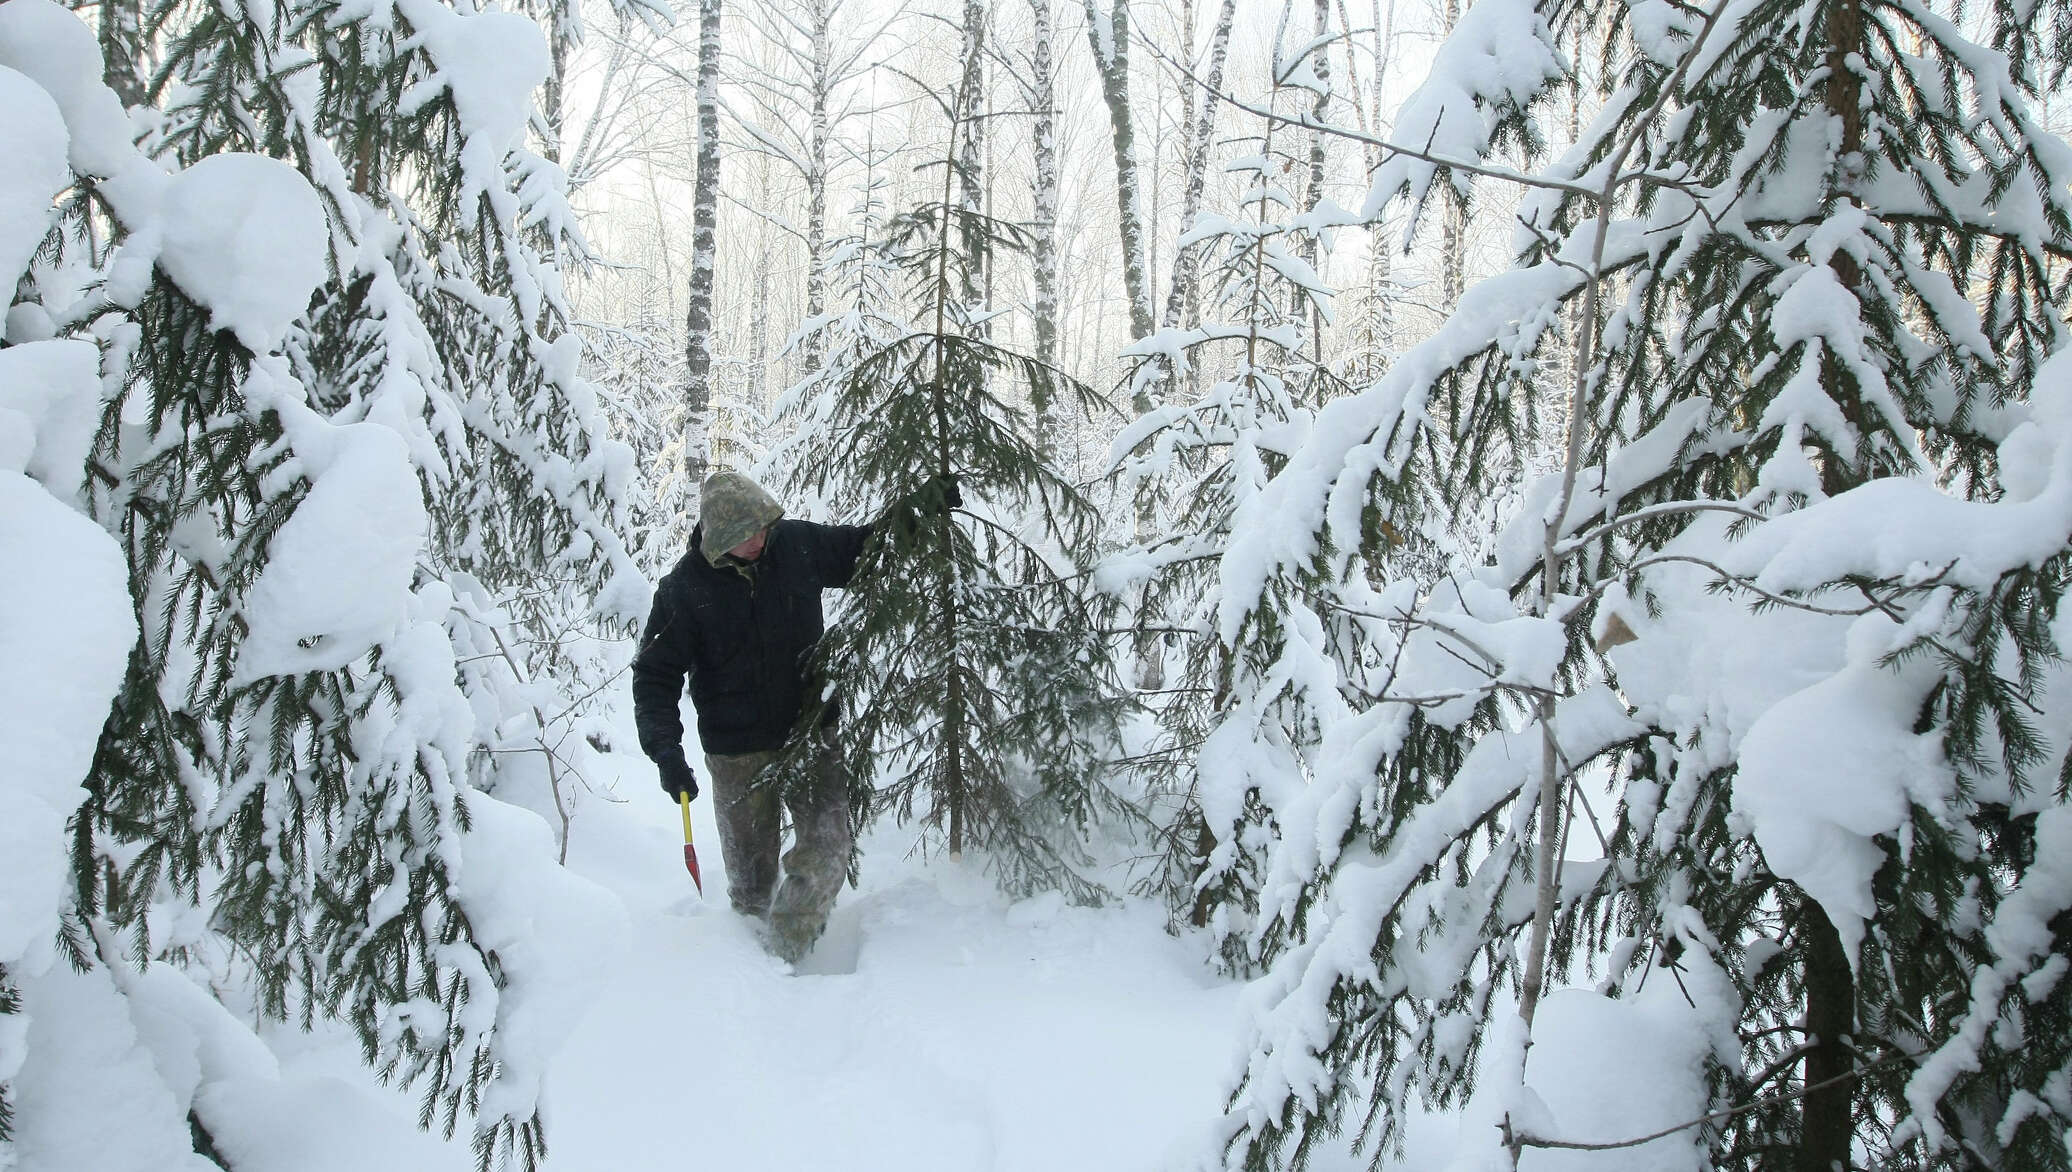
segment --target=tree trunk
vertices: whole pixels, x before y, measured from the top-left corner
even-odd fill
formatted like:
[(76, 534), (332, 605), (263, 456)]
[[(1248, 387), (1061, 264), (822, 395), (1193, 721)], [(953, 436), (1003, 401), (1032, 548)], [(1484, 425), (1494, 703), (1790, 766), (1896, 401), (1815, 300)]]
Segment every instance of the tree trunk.
[[(1441, 316), (1451, 315), (1464, 291), (1465, 273), (1465, 240), (1467, 232), (1467, 212), (1456, 194), (1449, 193), (1445, 206), (1442, 230), (1441, 281)], [(1450, 36), (1458, 22), (1461, 10), (1459, 0), (1447, 0), (1444, 10), (1444, 35)]]
[[(759, 412), (767, 403), (768, 385), (770, 300), (772, 288), (771, 274), (776, 262), (771, 229), (767, 220), (758, 218), (756, 225), (756, 269), (753, 309), (749, 316), (749, 328), (746, 391), (749, 403)], [(774, 208), (777, 198), (771, 182), (769, 156), (760, 154), (757, 158), (757, 196), (761, 207)]]
[(720, 178), (718, 110), (717, 105), (721, 0), (699, 0), (699, 42), (696, 103), (697, 119), (696, 168), (694, 182), (692, 231), (693, 254), (686, 318), (686, 433), (682, 460), (689, 485), (701, 485), (710, 467), (710, 438), (713, 307), (718, 186)]
[[(815, 0), (811, 12), (811, 45), (812, 67), (811, 106), (806, 179), (808, 200), (806, 232), (807, 258), (806, 317), (813, 320), (826, 312), (826, 213), (828, 166), (830, 77), (829, 73), (831, 12), (828, 0)], [(819, 370), (824, 361), (824, 342), (817, 330), (804, 340), (802, 356), (807, 373)]]
[[(1111, 7), (1104, 21), (1097, 0), (1085, 0), (1089, 43), (1093, 51), (1102, 92), (1110, 116), (1125, 289), (1130, 315), (1132, 341), (1149, 336), (1154, 330), (1151, 299), (1145, 267), (1144, 230), (1134, 138), (1134, 128), (1128, 93), (1128, 0), (1109, 0)], [(1132, 406), (1140, 414), (1151, 406), (1146, 393), (1140, 389)]]
[(541, 111), (546, 130), (545, 156), (565, 168), (570, 161), (565, 142), (567, 115), (566, 70), (572, 47), (570, 31), (558, 11), (551, 9), (547, 12), (551, 67), (541, 92)]
[[(961, 134), (958, 150), (961, 205), (967, 213), (978, 213), (984, 207), (984, 141), (982, 112), (985, 106), (984, 50), (985, 44), (986, 0), (964, 0), (963, 67), (958, 96), (958, 124), (953, 127), (953, 137)], [(968, 232), (963, 245), (967, 263), (963, 270), (962, 297), (968, 309), (979, 304), (982, 297), (983, 276), (977, 271), (981, 250), (976, 232)]]
[[(994, 135), (982, 134), (980, 140), (983, 146), (981, 171), (982, 209), (988, 221), (995, 215), (994, 190), (991, 180), (994, 170)], [(995, 284), (996, 269), (990, 249), (981, 268), (981, 304), (989, 308), (995, 304)], [(991, 128), (993, 110), (989, 88), (984, 90), (985, 96), (981, 118), (974, 125), (974, 129)], [(976, 327), (981, 336), (991, 336), (990, 321), (980, 321)]]
[[(1134, 125), (1128, 96), (1128, 0), (1106, 0), (1111, 6), (1104, 22), (1097, 0), (1084, 0), (1089, 44), (1093, 54), (1111, 126), (1125, 292), (1129, 310), (1132, 342), (1149, 336), (1155, 328), (1148, 279), (1145, 266), (1144, 231), (1134, 137)], [(1138, 661), (1137, 682), (1140, 688), (1153, 691), (1164, 686), (1161, 642), (1157, 636), (1141, 634), (1134, 641)], [(1131, 407), (1138, 417), (1152, 410), (1151, 387), (1157, 379), (1140, 377), (1133, 387)], [(1137, 509), (1134, 534), (1140, 543), (1150, 539), (1152, 518), (1144, 507)]]
[[(950, 856), (953, 861), (962, 858), (965, 832), (966, 773), (963, 750), (963, 678), (958, 669), (961, 629), (954, 551), (954, 520), (951, 510), (941, 510), (933, 526), (941, 548), (935, 561), (936, 591), (945, 631), (947, 684), (943, 725), (944, 762), (943, 774)], [(944, 212), (937, 246), (938, 265), (934, 291), (935, 356), (931, 403), (936, 429), (936, 475), (954, 475), (948, 448), (951, 423), (948, 407), (943, 340), (950, 325), (946, 307), (950, 227), (948, 207), (951, 198), (953, 168), (946, 168), (942, 193)], [(957, 158), (962, 119), (952, 119), (948, 157)], [(974, 61), (967, 57), (965, 80), (968, 89), (976, 73)], [(976, 33), (967, 28), (966, 50), (976, 56)], [(966, 109), (968, 93), (960, 91), (954, 109)], [(973, 5), (966, 5), (969, 20)]]
[[(1806, 1058), (1803, 1086), (1809, 1087), (1801, 1102), (1800, 1144), (1793, 1172), (1833, 1172), (1850, 1168), (1855, 1080), (1847, 1077), (1855, 1064), (1850, 1036), (1855, 1032), (1856, 992), (1850, 960), (1830, 919), (1814, 900), (1801, 893), (1798, 900), (1807, 1028), (1812, 1046)], [(1828, 7), (1826, 105), (1839, 124), (1842, 195), (1853, 196), (1849, 159), (1862, 150), (1864, 132), (1860, 80), (1846, 59), (1861, 47), (1865, 30), (1861, 0), (1836, 0)], [(1852, 378), (1833, 360), (1823, 363), (1822, 387), (1861, 435), (1866, 435), (1863, 401)], [(1868, 465), (1849, 467), (1838, 454), (1823, 465), (1823, 485), (1833, 494), (1859, 485), (1871, 475)], [(1837, 249), (1831, 263), (1842, 285), (1853, 292), (1862, 281), (1855, 259)]]
[(1465, 242), (1468, 218), (1465, 208), (1450, 197), (1443, 215), (1441, 244), (1441, 283), (1439, 312), (1442, 318), (1449, 316), (1458, 305), (1464, 292), (1465, 276)]
[[(1235, 10), (1235, 0), (1223, 0), (1211, 37), (1210, 62), (1193, 127), (1189, 133), (1180, 218), (1182, 236), (1194, 229), (1203, 202), (1208, 157), (1213, 139), (1218, 104)], [(1162, 324), (1169, 329), (1192, 324), (1198, 315), (1199, 246), (1176, 249)]]
[(139, 0), (99, 0), (98, 38), (103, 60), (103, 80), (126, 107), (142, 104), (146, 94), (138, 71), (142, 56), (143, 35)]
[[(1034, 237), (1031, 258), (1034, 271), (1034, 349), (1037, 360), (1053, 366), (1058, 365), (1058, 263), (1056, 243), (1060, 174), (1056, 141), (1056, 105), (1053, 13), (1050, 0), (1030, 0), (1033, 25), (1030, 99), (1035, 112), (1033, 198)], [(1038, 443), (1047, 463), (1054, 461), (1058, 450), (1057, 433), (1060, 424), (1056, 404), (1046, 396), (1033, 403), (1037, 415)]]
[[(1322, 130), (1312, 128), (1309, 140), (1309, 165), (1302, 205), (1303, 212), (1313, 212), (1321, 200), (1325, 179), (1327, 158)], [(1326, 89), (1316, 94), (1311, 111), (1312, 120), (1321, 124), (1327, 112), (1330, 80), (1328, 46), (1320, 46), (1314, 51), (1316, 75)], [(1323, 307), (1313, 299), (1308, 299), (1313, 356), (1319, 367), (1323, 365)], [(1315, 36), (1320, 39), (1328, 33), (1330, 0), (1314, 0), (1313, 18)], [(1300, 254), (1314, 269), (1320, 266), (1321, 258), (1317, 235), (1311, 235), (1303, 240)], [(1302, 308), (1299, 298), (1296, 308)]]
[[(1862, 0), (1831, 0), (1826, 29), (1828, 75), (1824, 103), (1840, 129), (1837, 157), (1836, 194), (1853, 205), (1863, 173), (1864, 115), (1861, 105), (1862, 80), (1849, 65), (1849, 58), (1864, 49), (1865, 23)], [(1840, 410), (1858, 436), (1868, 436), (1875, 430), (1855, 379), (1830, 354), (1823, 359), (1822, 382), (1824, 391)], [(1845, 491), (1873, 475), (1866, 451), (1859, 451), (1852, 463), (1842, 451), (1823, 462), (1823, 488), (1831, 495)], [(1836, 248), (1829, 263), (1842, 287), (1854, 293), (1862, 283), (1862, 275), (1853, 255)]]
[(1820, 905), (1802, 893), (1797, 897), (1803, 955), (1807, 1029), (1812, 1043), (1806, 1058), (1803, 1085), (1809, 1088), (1802, 1099), (1800, 1147), (1792, 1167), (1795, 1172), (1846, 1172), (1850, 1167), (1855, 1081), (1847, 1077), (1854, 1067), (1851, 1037), (1855, 1030), (1855, 989), (1853, 972), (1839, 936)]
[[(1368, 274), (1364, 290), (1370, 307), (1366, 318), (1359, 378), (1364, 382), (1379, 377), (1382, 354), (1394, 355), (1394, 336), (1392, 273), (1393, 240), (1385, 223), (1377, 222), (1369, 226)], [(1349, 85), (1362, 130), (1380, 136), (1385, 116), (1385, 77), (1392, 36), (1395, 0), (1373, 0), (1371, 9), (1374, 67), (1367, 89), (1362, 90), (1350, 41), (1346, 46)], [(1370, 144), (1365, 151), (1366, 172), (1371, 175), (1382, 163), (1380, 146)], [(1340, 17), (1342, 26), (1350, 29), (1351, 22), (1341, 0)]]
[[(1194, 152), (1195, 128), (1195, 102), (1193, 73), (1200, 61), (1195, 51), (1200, 16), (1195, 0), (1181, 0), (1176, 44), (1178, 59), (1186, 65), (1188, 71), (1176, 81), (1175, 96), (1179, 102), (1175, 125), (1180, 137), (1175, 160), (1181, 171), (1176, 178), (1176, 195), (1183, 203), (1188, 179), (1185, 169)], [(1179, 238), (1190, 228), (1183, 211), (1175, 234), (1173, 264), (1167, 269), (1168, 277), (1178, 268)], [(1161, 235), (1162, 220), (1155, 215), (1149, 229), (1155, 239)], [(1149, 271), (1154, 281), (1160, 268), (1155, 251), (1151, 257)], [(1155, 284), (1152, 291), (1155, 308), (1161, 305)], [(1163, 174), (1162, 158), (1156, 167), (1157, 174)], [(1164, 325), (1162, 313), (1156, 316), (1160, 326)], [(1169, 285), (1166, 299), (1170, 300)]]

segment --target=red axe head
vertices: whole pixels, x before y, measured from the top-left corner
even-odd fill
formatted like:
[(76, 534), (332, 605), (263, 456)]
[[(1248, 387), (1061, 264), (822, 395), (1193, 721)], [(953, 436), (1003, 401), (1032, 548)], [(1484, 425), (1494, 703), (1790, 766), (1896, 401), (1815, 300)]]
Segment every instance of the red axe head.
[(684, 833), (684, 860), (686, 868), (699, 892), (702, 897), (702, 879), (693, 841), (688, 794), (678, 794), (683, 821)]

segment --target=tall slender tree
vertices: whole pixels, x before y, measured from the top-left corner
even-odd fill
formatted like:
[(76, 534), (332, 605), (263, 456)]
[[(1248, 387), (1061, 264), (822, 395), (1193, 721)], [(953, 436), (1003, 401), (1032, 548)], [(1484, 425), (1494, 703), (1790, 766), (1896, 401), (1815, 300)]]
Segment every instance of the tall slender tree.
[[(1114, 564), (1144, 575), (1145, 622), (1180, 637), (1189, 666), (1178, 678), (1191, 682), (1157, 696), (1162, 743), (1148, 756), (1153, 815), (1162, 837), (1156, 869), (1141, 886), (1169, 900), (1176, 918), (1216, 927), (1233, 965), (1244, 966), (1240, 945), (1264, 826), (1250, 817), (1259, 809), (1217, 808), (1203, 781), (1221, 771), (1299, 775), (1306, 770), (1320, 731), (1284, 691), (1300, 688), (1282, 677), (1282, 636), (1264, 636), (1252, 651), (1235, 654), (1214, 628), (1222, 594), (1214, 568), (1231, 547), (1234, 516), (1282, 466), (1271, 436), (1306, 424), (1314, 404), (1338, 392), (1308, 384), (1329, 374), (1303, 356), (1304, 331), (1330, 296), (1301, 257), (1310, 229), (1291, 224), (1295, 201), (1272, 158), (1274, 127), (1268, 123), (1254, 153), (1230, 165), (1247, 179), (1242, 216), (1217, 216), (1201, 247), (1215, 262), (1207, 275), (1211, 320), (1164, 336), (1177, 338), (1166, 348), (1138, 347), (1138, 359), (1192, 377), (1205, 366), (1214, 379), (1196, 399), (1155, 409), (1125, 428), (1114, 445), (1112, 463), (1158, 517), (1154, 535), (1122, 553)], [(1241, 726), (1273, 748), (1234, 756), (1209, 744)]]
[[(745, 148), (764, 154), (796, 173), (805, 193), (804, 225), (784, 225), (800, 237), (805, 253), (804, 318), (809, 327), (828, 311), (829, 262), (836, 226), (829, 223), (829, 184), (850, 147), (840, 140), (841, 123), (870, 113), (860, 108), (856, 85), (875, 65), (894, 22), (877, 14), (864, 14), (841, 0), (761, 0), (744, 11), (760, 42), (769, 48), (774, 61), (740, 70), (748, 107), (739, 113)], [(807, 327), (798, 357), (805, 370), (816, 369), (824, 359), (822, 334)], [(775, 206), (765, 199), (757, 210), (774, 214)]]
[[(1031, 252), (1034, 292), (1032, 315), (1034, 358), (1051, 367), (1059, 366), (1058, 328), (1059, 288), (1058, 218), (1062, 183), (1057, 135), (1059, 115), (1056, 85), (1055, 18), (1053, 0), (1030, 0), (1032, 19), (1031, 46), (1025, 95), (1033, 115), (1031, 133), (1033, 144)], [(1047, 397), (1034, 402), (1038, 442), (1047, 458), (1055, 460), (1060, 422), (1057, 405)]]
[(1203, 205), (1230, 40), (1236, 12), (1236, 0), (1223, 0), (1210, 34), (1209, 61), (1188, 132), (1179, 223), (1181, 239), (1174, 250), (1168, 294), (1160, 321), (1166, 330), (1195, 323), (1201, 248), (1192, 240)]
[(692, 259), (686, 308), (686, 428), (682, 454), (686, 479), (693, 484), (701, 483), (711, 463), (710, 435), (713, 405), (714, 284), (716, 277), (720, 156), (719, 81), (721, 49), (722, 0), (698, 0), (698, 45), (695, 102), (696, 115), (692, 221)]
[[(1146, 231), (1140, 186), (1138, 151), (1129, 84), (1129, 48), (1132, 35), (1128, 4), (1122, 0), (1084, 0), (1088, 37), (1103, 99), (1108, 113), (1116, 181), (1116, 202), (1122, 254), (1122, 270), (1132, 341), (1148, 337), (1154, 329), (1151, 286), (1146, 264)], [(1147, 408), (1146, 391), (1135, 391), (1138, 413)]]

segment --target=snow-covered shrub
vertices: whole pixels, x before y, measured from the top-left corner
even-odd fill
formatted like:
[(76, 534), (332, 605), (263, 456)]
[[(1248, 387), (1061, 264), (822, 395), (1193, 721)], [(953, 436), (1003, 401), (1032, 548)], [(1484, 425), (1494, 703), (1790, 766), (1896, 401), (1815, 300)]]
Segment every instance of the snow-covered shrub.
[[(2060, 603), (2072, 571), (2072, 374), (2048, 255), (2072, 245), (2072, 153), (2033, 116), (2059, 5), (1990, 8), (1974, 34), (1928, 5), (1736, 3), (1616, 6), (1619, 85), (1576, 147), (1535, 174), (1512, 270), (1470, 289), (1441, 331), (1290, 440), (1288, 465), (1236, 514), (1222, 572), (1227, 635), (1298, 587), (1359, 618), (1366, 645), (1311, 657), (1369, 700), (1333, 728), (1306, 784), (1247, 785), (1221, 802), (1260, 801), (1271, 828), (1254, 937), (1272, 960), (1256, 991), (1253, 1048), (1228, 1124), (1232, 1166), (1298, 1165), (1342, 1125), (1387, 1142), (1415, 1107), (1468, 1104), (1460, 1165), (1772, 1168), (1785, 1150), (1803, 1165), (2066, 1168), (2068, 885), (2062, 857), (2071, 704)], [(1468, 12), (1394, 125), (1401, 152), (1377, 170), (1368, 218), (1405, 196), (1415, 212), (1446, 165), (1476, 168), (1506, 127), (1531, 140), (1530, 112), (1565, 70), (1553, 26), (1599, 27), (1603, 7), (1484, 0)], [(1372, 527), (1376, 501), (1426, 495), (1463, 518), (1499, 502), (1509, 521), (1436, 576), (1394, 577)], [(1561, 351), (1573, 357), (1561, 466), (1516, 497), (1493, 429), (1536, 442), (1521, 403)], [(1596, 1104), (1638, 1086), (1641, 1117), (1606, 1118)], [(1596, 1052), (1608, 1038), (1649, 1038), (1609, 1072)]]
[[(565, 321), (553, 259), (568, 224), (556, 176), (517, 146), (546, 49), (529, 20), (412, 3), (391, 11), (167, 5), (155, 18), (171, 35), (163, 107), (126, 111), (104, 78), (94, 32), (49, 0), (0, 6), (0, 134), (12, 163), (0, 196), (0, 263), (9, 295), (1, 385), (10, 565), (48, 564), (8, 611), (7, 691), (20, 693), (31, 785), (9, 788), (8, 934), (0, 949), (13, 1019), (0, 1055), (19, 1152), (63, 1165), (114, 1169), (207, 1166), (195, 1150), (262, 1167), (335, 1132), (283, 1128), (275, 1109), (341, 1097), (277, 1082), (256, 1039), (187, 975), (252, 994), (251, 1010), (286, 1021), (343, 1018), (383, 1076), (422, 1087), (425, 1123), (475, 1116), (480, 1157), (538, 1158), (542, 1063), (614, 942), (617, 906), (555, 867), (553, 838), (537, 817), (489, 796), (515, 744), (543, 757), (568, 725), (588, 645), (635, 612), (645, 585), (614, 531), (633, 474), (624, 450), (606, 442)], [(565, 930), (592, 945), (565, 955), (538, 943)], [(92, 1112), (125, 1128), (82, 1125)]]
[(1271, 124), (1251, 152), (1224, 165), (1246, 181), (1237, 215), (1202, 214), (1178, 246), (1201, 248), (1208, 267), (1202, 278), (1208, 321), (1158, 332), (1125, 351), (1138, 365), (1134, 382), (1165, 397), (1122, 430), (1112, 445), (1110, 468), (1146, 517), (1141, 539), (1105, 559), (1101, 582), (1117, 595), (1142, 590), (1141, 623), (1167, 633), (1149, 645), (1177, 644), (1184, 659), (1178, 685), (1157, 698), (1160, 739), (1145, 756), (1160, 845), (1146, 888), (1163, 895), (1177, 918), (1216, 928), (1230, 963), (1242, 969), (1256, 960), (1241, 943), (1256, 893), (1266, 807), (1248, 794), (1310, 773), (1322, 728), (1348, 712), (1338, 686), (1344, 665), (1325, 667), (1308, 659), (1337, 652), (1322, 645), (1322, 627), (1343, 625), (1341, 616), (1312, 612), (1299, 587), (1252, 613), (1238, 632), (1220, 631), (1221, 560), (1231, 547), (1231, 518), (1283, 467), (1285, 437), (1308, 427), (1318, 406), (1346, 390), (1309, 352), (1313, 320), (1328, 320), (1333, 297), (1303, 254), (1315, 250), (1317, 233), (1295, 223)]

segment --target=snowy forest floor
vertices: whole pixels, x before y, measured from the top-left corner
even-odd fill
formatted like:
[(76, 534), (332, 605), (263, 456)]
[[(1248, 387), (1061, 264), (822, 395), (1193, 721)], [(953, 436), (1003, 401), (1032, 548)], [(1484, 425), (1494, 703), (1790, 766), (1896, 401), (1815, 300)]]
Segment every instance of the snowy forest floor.
[[(610, 754), (618, 773), (588, 779), (620, 800), (588, 796), (572, 823), (568, 866), (622, 898), (632, 927), (626, 953), (553, 1062), (546, 1092), (550, 1172), (842, 1170), (852, 1172), (1152, 1172), (1193, 1168), (1209, 1151), (1240, 1037), (1242, 988), (1204, 965), (1199, 943), (1167, 934), (1161, 909), (1138, 900), (1100, 910), (1069, 907), (1055, 896), (1010, 902), (975, 864), (909, 857), (912, 833), (886, 825), (865, 838), (860, 886), (843, 891), (828, 935), (797, 973), (765, 952), (727, 903), (725, 870), (707, 796), (693, 805), (706, 897), (695, 896), (682, 864), (680, 822), (643, 757)], [(464, 1135), (443, 1143), (395, 1126), (354, 1129), (337, 1165), (308, 1172), (463, 1172), (473, 1166)], [(329, 1026), (312, 1036), (277, 1027), (268, 1036), (286, 1071), (371, 1085), (346, 1032)], [(1353, 1172), (1366, 1159), (1320, 1159), (1316, 1172)], [(415, 1105), (402, 1095), (379, 1095), (406, 1119)], [(1412, 1153), (1397, 1168), (1433, 1167)], [(636, 743), (628, 720), (619, 745)]]

